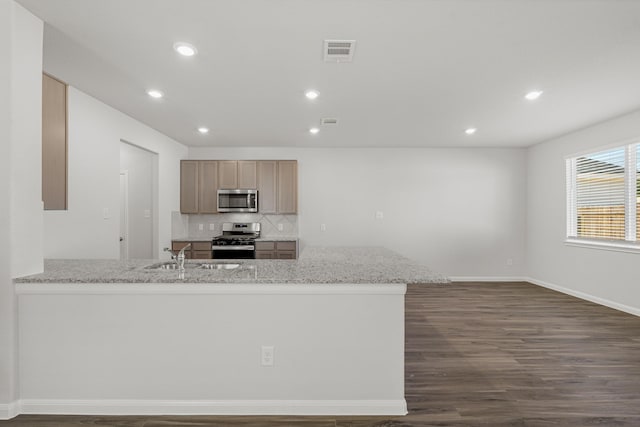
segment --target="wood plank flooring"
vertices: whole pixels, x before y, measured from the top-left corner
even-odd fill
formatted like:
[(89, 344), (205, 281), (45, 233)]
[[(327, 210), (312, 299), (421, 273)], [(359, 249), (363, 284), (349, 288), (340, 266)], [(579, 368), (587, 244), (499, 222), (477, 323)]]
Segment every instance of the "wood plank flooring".
[(410, 413), (403, 417), (284, 417), (137, 416), (117, 417), (85, 416), (20, 416), (10, 421), (0, 422), (0, 426), (29, 427), (102, 426), (126, 427), (223, 426), (329, 426), (337, 427), (384, 426), (529, 426), (533, 427), (640, 426), (640, 318), (600, 306), (526, 283), (455, 283), (451, 285), (410, 286), (406, 297), (406, 397)]

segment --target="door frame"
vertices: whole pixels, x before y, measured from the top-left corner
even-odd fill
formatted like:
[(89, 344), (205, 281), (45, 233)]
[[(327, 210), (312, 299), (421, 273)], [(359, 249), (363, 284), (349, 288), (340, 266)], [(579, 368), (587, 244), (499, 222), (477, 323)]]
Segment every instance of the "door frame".
[[(120, 224), (119, 235), (121, 239), (124, 239), (124, 245), (120, 241), (120, 260), (129, 260), (129, 213), (128, 198), (129, 174), (128, 170), (122, 170), (120, 173), (120, 204), (121, 202), (120, 211)], [(122, 185), (123, 181), (124, 177), (124, 186)], [(122, 222), (124, 218), (124, 225)]]

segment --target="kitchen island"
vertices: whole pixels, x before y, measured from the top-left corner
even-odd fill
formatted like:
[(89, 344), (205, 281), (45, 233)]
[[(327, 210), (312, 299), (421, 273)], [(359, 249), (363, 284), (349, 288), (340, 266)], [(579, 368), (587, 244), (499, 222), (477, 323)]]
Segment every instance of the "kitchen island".
[(14, 280), (19, 301), (20, 413), (133, 414), (273, 414), (394, 415), (407, 413), (404, 397), (404, 297), (407, 283), (446, 283), (448, 279), (385, 248), (306, 248), (298, 260), (240, 260), (237, 268), (217, 270), (200, 267), (201, 262), (188, 262), (183, 276), (176, 271), (153, 268), (160, 261), (70, 260), (46, 260), (44, 273)]

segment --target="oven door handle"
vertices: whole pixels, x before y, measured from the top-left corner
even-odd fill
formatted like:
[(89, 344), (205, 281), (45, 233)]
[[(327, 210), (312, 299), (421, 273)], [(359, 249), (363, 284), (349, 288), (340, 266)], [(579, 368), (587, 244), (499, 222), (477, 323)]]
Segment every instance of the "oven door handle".
[(248, 251), (252, 251), (256, 248), (255, 247), (254, 245), (228, 245), (224, 246), (212, 246), (212, 250), (214, 251), (219, 250), (227, 250)]

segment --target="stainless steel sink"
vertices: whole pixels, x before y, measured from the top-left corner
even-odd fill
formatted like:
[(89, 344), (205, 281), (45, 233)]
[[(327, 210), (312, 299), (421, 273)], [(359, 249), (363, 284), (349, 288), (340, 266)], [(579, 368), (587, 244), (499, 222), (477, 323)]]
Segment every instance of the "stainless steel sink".
[(199, 268), (217, 270), (221, 270), (234, 269), (239, 267), (241, 265), (238, 263), (230, 263), (224, 262), (226, 263), (219, 262), (221, 263), (206, 263), (200, 264)]
[[(150, 265), (145, 267), (145, 269), (153, 269), (174, 270), (178, 270), (178, 265), (173, 261), (169, 261), (165, 262), (162, 262)], [(198, 264), (185, 263), (185, 266), (184, 264), (185, 269), (190, 268), (194, 268), (200, 265)]]
[[(185, 269), (193, 269), (197, 268), (201, 269), (220, 270), (225, 270), (234, 269), (240, 267), (241, 263), (225, 262), (208, 262), (206, 263), (185, 263), (184, 265)], [(172, 261), (168, 261), (166, 262), (162, 262), (150, 265), (145, 267), (145, 269), (166, 270), (178, 270), (178, 267), (176, 263)]]

